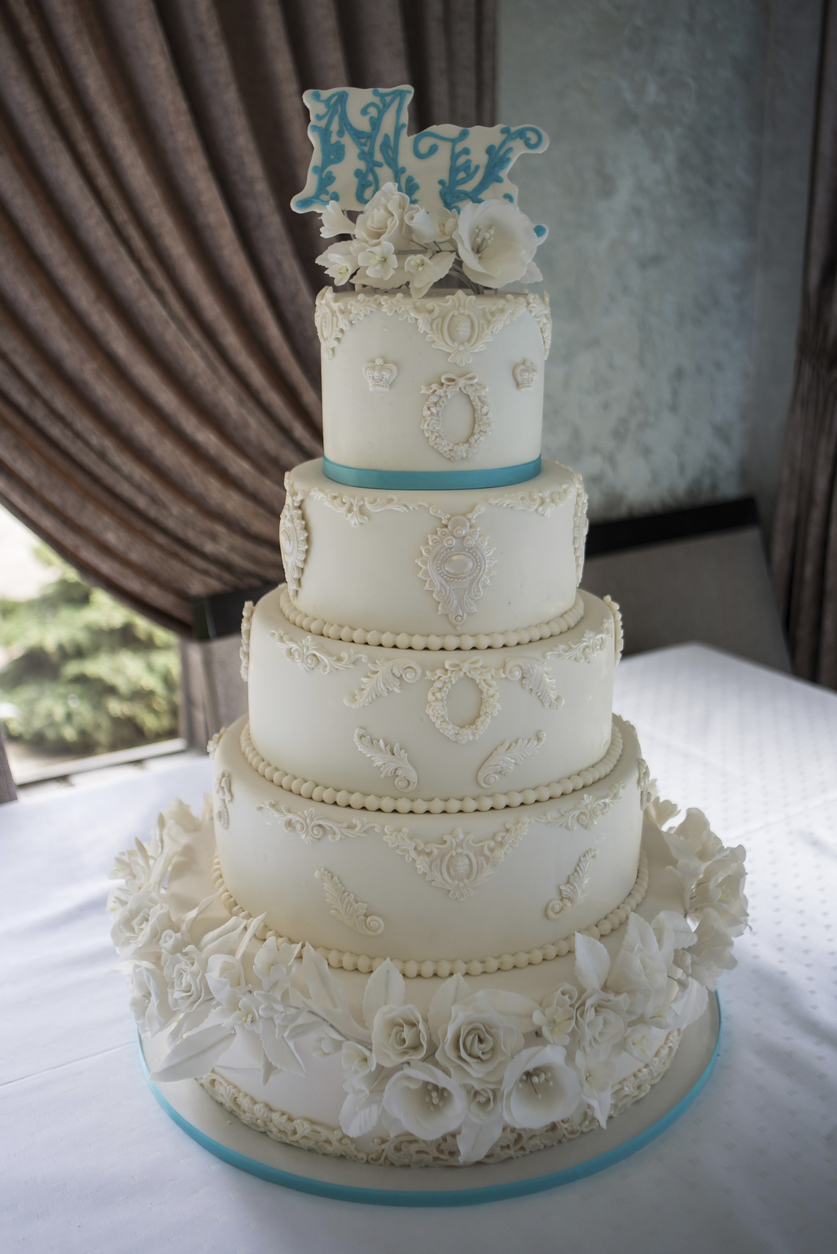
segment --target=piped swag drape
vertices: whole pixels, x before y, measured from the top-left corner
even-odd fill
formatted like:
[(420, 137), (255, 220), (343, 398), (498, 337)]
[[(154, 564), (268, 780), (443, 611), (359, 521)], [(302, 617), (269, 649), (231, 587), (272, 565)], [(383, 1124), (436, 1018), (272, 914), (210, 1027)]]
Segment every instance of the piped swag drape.
[(796, 671), (800, 676), (837, 690), (837, 1), (825, 0), (817, 115), (802, 300), (794, 389), (788, 422), (773, 542), (773, 568), (776, 590), (784, 615)]
[(323, 247), (314, 215), (293, 215), (287, 202), (303, 185), (310, 155), (301, 91), (309, 87), (415, 85), (411, 130), (440, 121), (489, 125), (493, 122), (494, 0), (71, 0), (0, 0), (0, 501), (88, 576), (156, 620), (188, 634), (192, 598), (279, 580), (278, 524), (284, 470), (320, 452), (319, 346), (313, 330), (313, 297), (324, 280), (313, 259)]

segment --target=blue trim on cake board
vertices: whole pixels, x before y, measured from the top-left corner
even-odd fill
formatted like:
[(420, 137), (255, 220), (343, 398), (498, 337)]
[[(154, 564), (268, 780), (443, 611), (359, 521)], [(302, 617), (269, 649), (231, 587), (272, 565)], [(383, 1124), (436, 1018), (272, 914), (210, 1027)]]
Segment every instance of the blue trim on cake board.
[(323, 474), (334, 481), (353, 487), (410, 490), (464, 490), (507, 486), (527, 481), (537, 476), (541, 470), (541, 458), (512, 466), (470, 470), (434, 471), (402, 471), (361, 468), (342, 465), (322, 456)]
[[(467, 1206), (524, 1196), (552, 1189), (600, 1172), (637, 1152), (659, 1136), (681, 1117), (704, 1089), (715, 1066), (720, 1050), (722, 1026), (721, 1006), (716, 993), (715, 998), (718, 1016), (718, 1033), (710, 1060), (694, 1085), (676, 1104), (651, 1126), (619, 1146), (585, 1162), (529, 1179), (458, 1190), (428, 1190), (423, 1192), (355, 1187), (287, 1172), (241, 1154), (215, 1140), (189, 1122), (166, 1098), (157, 1084), (148, 1079), (149, 1071), (139, 1037), (138, 1042), (142, 1068), (152, 1093), (168, 1116), (196, 1142), (215, 1156), (237, 1168), (267, 1181), (307, 1193), (341, 1200), (376, 1205), (416, 1207), (442, 1207)], [(531, 1157), (536, 1163), (538, 1154), (536, 1150)], [(454, 1166), (443, 1170), (457, 1171)], [(297, 1150), (301, 1155), (311, 1151)], [(392, 1170), (412, 1170), (405, 1167)]]

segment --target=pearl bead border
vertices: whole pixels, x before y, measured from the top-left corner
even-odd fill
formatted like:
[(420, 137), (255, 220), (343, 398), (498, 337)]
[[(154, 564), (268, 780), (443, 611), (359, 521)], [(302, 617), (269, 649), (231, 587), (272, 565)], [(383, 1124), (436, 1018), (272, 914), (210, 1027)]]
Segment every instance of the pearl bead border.
[(421, 814), (462, 813), (519, 807), (555, 799), (596, 783), (612, 772), (620, 758), (622, 751), (622, 737), (618, 727), (613, 722), (611, 741), (605, 754), (598, 762), (578, 773), (532, 789), (472, 797), (424, 800), (416, 798), (385, 796), (337, 790), (291, 774), (268, 762), (253, 745), (248, 720), (243, 726), (240, 737), (241, 752), (252, 769), (279, 788), (316, 802), (359, 810)]
[[(479, 959), (404, 960), (396, 958), (391, 959), (394, 967), (406, 978), (446, 978), (453, 974), (474, 976), (518, 969), (568, 955), (575, 951), (575, 933), (559, 941), (512, 954), (508, 953)], [(637, 875), (632, 891), (618, 906), (595, 924), (581, 930), (581, 934), (597, 939), (610, 934), (623, 924), (642, 901), (647, 890), (649, 873), (646, 855), (640, 851)], [(317, 946), (315, 951), (324, 958), (332, 968), (371, 974), (387, 959)], [(225, 884), (217, 850), (212, 865), (212, 878), (220, 901), (230, 914), (248, 921), (255, 917), (238, 904)], [(278, 945), (299, 943), (262, 924), (254, 934), (262, 941), (274, 937)]]
[(498, 633), (431, 635), (384, 632), (335, 624), (297, 609), (292, 602), (285, 584), (280, 589), (280, 607), (285, 617), (295, 626), (314, 635), (343, 642), (378, 647), (416, 650), (447, 651), (498, 648), (523, 644), (560, 635), (576, 626), (583, 616), (584, 606), (581, 596), (578, 592), (573, 606), (560, 616), (530, 627)]

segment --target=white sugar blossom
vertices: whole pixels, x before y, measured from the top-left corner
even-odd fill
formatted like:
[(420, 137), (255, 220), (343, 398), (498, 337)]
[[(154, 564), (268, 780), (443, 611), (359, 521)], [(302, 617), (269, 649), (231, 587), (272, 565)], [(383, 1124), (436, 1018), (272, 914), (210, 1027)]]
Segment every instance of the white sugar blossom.
[(418, 1009), (414, 1005), (381, 1007), (375, 1015), (372, 1028), (372, 1050), (377, 1062), (386, 1067), (395, 1067), (407, 1062), (424, 1058), (427, 1049), (429, 1032)]
[(510, 1061), (502, 1080), (504, 1119), (513, 1127), (536, 1128), (552, 1122), (568, 1118), (578, 1105), (581, 1093), (579, 1080), (574, 1070), (566, 1065), (566, 1052), (562, 1046), (546, 1045), (522, 1050)]
[[(168, 988), (168, 996), (173, 1012), (177, 1015), (193, 1015), (201, 1008), (205, 1008), (205, 1012), (200, 1021), (210, 1012), (210, 991), (206, 981), (206, 971), (210, 955), (203, 953), (196, 945), (189, 945), (183, 951), (168, 958), (165, 964), (164, 972)], [(175, 1024), (172, 1038), (176, 1039), (180, 1035)], [(196, 1021), (191, 1026), (198, 1026)]]
[(353, 245), (349, 242), (338, 242), (330, 247), (316, 259), (317, 263), (325, 267), (327, 273), (335, 282), (339, 286), (345, 284), (357, 271), (359, 263)]
[(165, 931), (173, 926), (172, 919), (167, 907), (161, 903), (159, 892), (155, 886), (148, 885), (132, 895), (115, 916), (111, 930), (111, 939), (122, 956), (151, 958), (160, 952), (159, 939)]
[(166, 984), (163, 974), (157, 966), (149, 962), (133, 964), (131, 975), (132, 983), (130, 998), (130, 1010), (141, 1032), (152, 1034), (162, 1029), (171, 1016), (171, 1008), (168, 1001)]
[(574, 986), (566, 983), (559, 986), (552, 992), (545, 995), (540, 1008), (534, 1016), (534, 1020), (542, 1035), (551, 1044), (565, 1046), (569, 1044), (574, 1025), (575, 1009), (578, 999), (578, 991)]
[(652, 925), (635, 912), (630, 916), (622, 944), (611, 965), (606, 986), (613, 992), (625, 995), (628, 1013), (631, 1018), (662, 1022), (677, 991), (676, 983), (669, 979), (668, 972), (673, 953), (673, 945), (669, 953), (662, 952)]
[(457, 224), (452, 236), (462, 261), (464, 274), (474, 282), (492, 287), (502, 287), (510, 283), (525, 280), (539, 280), (542, 276), (532, 262), (539, 242), (531, 221), (518, 207), (505, 200), (491, 199), (480, 203), (468, 202), (462, 207)]
[(580, 1088), (580, 1094), (591, 1108), (601, 1126), (605, 1128), (612, 1104), (612, 1086), (616, 1068), (612, 1058), (578, 1048), (574, 1057), (574, 1065)]
[(483, 1158), (502, 1132), (504, 1124), (502, 1091), (499, 1087), (463, 1085), (466, 1104), (466, 1116), (456, 1141), (460, 1152), (460, 1162), (464, 1164), (476, 1162)]
[(436, 1059), (456, 1080), (489, 1084), (500, 1080), (512, 1056), (523, 1046), (523, 1034), (497, 1007), (490, 991), (483, 991), (470, 996), (463, 1003), (453, 1006), (450, 1021), (436, 1054)]
[(420, 1062), (400, 1069), (388, 1082), (383, 1097), (382, 1119), (391, 1134), (395, 1135), (405, 1129), (421, 1139), (432, 1140), (459, 1129), (465, 1115), (465, 1097), (462, 1087), (442, 1071), (428, 1063)]
[(396, 252), (404, 252), (432, 242), (438, 233), (437, 224), (428, 211), (412, 204), (406, 194), (399, 191), (393, 183), (386, 183), (374, 195), (356, 221), (355, 226), (356, 239), (366, 245), (373, 247), (383, 242), (389, 243)]
[(576, 1008), (576, 1024), (579, 1046), (592, 1059), (604, 1060), (619, 1047), (626, 1031), (628, 1018), (627, 997), (604, 989), (610, 967), (609, 954), (601, 943), (581, 933), (576, 933), (575, 971), (583, 992)]
[(386, 240), (381, 240), (360, 251), (357, 258), (359, 265), (365, 269), (367, 278), (372, 279), (390, 279), (398, 267), (398, 261), (393, 244)]
[(411, 296), (423, 297), (430, 287), (448, 274), (455, 259), (455, 253), (448, 251), (434, 254), (414, 253), (407, 256), (404, 262), (404, 269), (409, 279)]
[(330, 201), (321, 212), (320, 234), (325, 238), (330, 238), (342, 234), (354, 234), (355, 228), (353, 223), (335, 201)]
[(746, 874), (744, 863), (745, 852), (743, 846), (725, 849), (721, 855), (711, 861), (692, 885), (688, 903), (690, 918), (699, 919), (707, 909), (713, 909), (733, 936), (741, 935), (746, 928), (748, 916), (748, 903), (743, 891)]
[(260, 946), (253, 963), (254, 973), (261, 982), (264, 989), (273, 989), (279, 985), (287, 986), (291, 980), (290, 968), (300, 952), (301, 946), (295, 946), (285, 943), (280, 948), (275, 937), (270, 937)]
[(347, 1135), (356, 1137), (367, 1134), (377, 1123), (386, 1086), (393, 1073), (377, 1064), (371, 1050), (354, 1041), (345, 1041), (342, 1047), (344, 1082), (343, 1086), (347, 1093), (340, 1115), (340, 1126)]
[(719, 977), (724, 971), (733, 969), (737, 964), (733, 954), (733, 943), (729, 932), (718, 914), (713, 909), (706, 909), (694, 934), (694, 942), (690, 948), (675, 950), (674, 961), (686, 976), (690, 976), (705, 988), (714, 991)]
[(664, 832), (664, 838), (669, 848), (679, 863), (689, 863), (699, 867), (705, 866), (724, 851), (723, 843), (712, 831), (705, 815), (698, 808), (690, 808), (676, 828)]

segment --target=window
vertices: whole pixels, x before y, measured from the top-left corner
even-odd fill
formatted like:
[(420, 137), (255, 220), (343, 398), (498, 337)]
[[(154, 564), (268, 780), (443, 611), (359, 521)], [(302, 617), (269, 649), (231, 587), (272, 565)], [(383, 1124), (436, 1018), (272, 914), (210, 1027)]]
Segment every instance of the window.
[(61, 767), (83, 759), (118, 754), (122, 760), (144, 756), (150, 745), (162, 748), (178, 736), (180, 689), (180, 659), (177, 637), (85, 582), (80, 575), (0, 506), (0, 721), (13, 777), (18, 784), (68, 773)]

